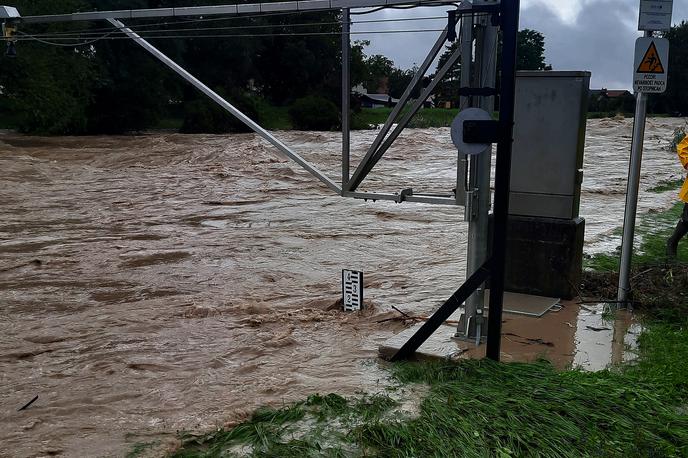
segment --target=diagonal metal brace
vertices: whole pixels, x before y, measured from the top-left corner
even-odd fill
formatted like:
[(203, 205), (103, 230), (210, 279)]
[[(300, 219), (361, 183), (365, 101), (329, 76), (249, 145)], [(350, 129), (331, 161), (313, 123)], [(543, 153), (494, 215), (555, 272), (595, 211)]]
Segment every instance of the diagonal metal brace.
[[(360, 166), (369, 162), (376, 152), (390, 130), (393, 124), (407, 103), (413, 91), (417, 86), (441, 50), (447, 40), (448, 30), (445, 28), (416, 72), (397, 103), (394, 107), (359, 165)], [(360, 173), (358, 169), (354, 173), (355, 180), (359, 179)], [(345, 187), (345, 190), (353, 190), (348, 182)]]
[(246, 125), (255, 132), (274, 146), (279, 150), (329, 187), (334, 192), (341, 195), (342, 189), (332, 180), (314, 166), (292, 150), (286, 145), (262, 127), (227, 101), (218, 94), (144, 39), (127, 27), (119, 20), (108, 18), (107, 21), (129, 37), (142, 47), (215, 102)]
[(449, 71), (456, 63), (461, 55), (461, 49), (459, 46), (450, 56), (445, 63), (439, 70), (431, 82), (422, 92), (419, 98), (415, 100), (412, 106), (405, 114), (399, 122), (396, 127), (373, 154), (368, 154), (361, 162), (355, 171), (349, 183), (348, 189), (352, 191), (356, 189), (382, 157), (396, 139), (432, 93), (435, 88)]
[(465, 283), (424, 323), (421, 327), (397, 352), (391, 359), (391, 361), (397, 361), (409, 358), (468, 298), (479, 286), (485, 282), (490, 275), (492, 260), (489, 259), (467, 279)]

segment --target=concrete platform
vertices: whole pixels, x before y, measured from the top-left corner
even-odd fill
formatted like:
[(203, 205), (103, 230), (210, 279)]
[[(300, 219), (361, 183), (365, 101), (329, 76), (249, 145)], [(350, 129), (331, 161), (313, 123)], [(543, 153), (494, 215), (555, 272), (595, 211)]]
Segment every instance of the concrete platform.
[[(510, 292), (504, 292), (503, 309), (504, 313), (520, 314), (529, 316), (540, 317), (556, 306), (560, 303), (560, 298), (546, 297)], [(489, 304), (489, 289), (485, 291), (485, 304)]]
[[(626, 350), (635, 345), (635, 337), (640, 331), (639, 325), (635, 323), (631, 315), (618, 314), (616, 319), (607, 321), (602, 318), (602, 305), (595, 308), (581, 306), (571, 301), (563, 301), (559, 310), (550, 312), (540, 317), (522, 315), (504, 314), (503, 319), (501, 349), (501, 360), (505, 362), (520, 361), (531, 361), (541, 358), (546, 358), (560, 368), (579, 366), (589, 370), (599, 370), (610, 364), (634, 358), (633, 353)], [(457, 360), (467, 358), (485, 358), (485, 343), (475, 346), (475, 343), (454, 339), (457, 325), (442, 325), (420, 348), (415, 354), (418, 359), (442, 359)], [(422, 322), (407, 329), (389, 339), (379, 347), (380, 357), (389, 360), (422, 324)]]

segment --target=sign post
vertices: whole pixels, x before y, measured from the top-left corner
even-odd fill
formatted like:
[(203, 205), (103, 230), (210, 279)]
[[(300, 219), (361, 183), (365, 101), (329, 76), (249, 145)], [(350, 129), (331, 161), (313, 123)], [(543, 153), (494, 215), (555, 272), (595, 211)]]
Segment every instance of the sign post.
[(636, 94), (636, 104), (633, 129), (631, 153), (627, 186), (617, 298), (620, 304), (628, 304), (630, 297), (630, 273), (636, 217), (638, 195), (646, 118), (646, 113), (648, 94), (665, 92), (667, 83), (669, 43), (666, 39), (653, 37), (653, 31), (670, 29), (673, 0), (640, 0), (639, 30), (645, 30), (645, 36), (637, 39), (635, 50), (633, 87)]

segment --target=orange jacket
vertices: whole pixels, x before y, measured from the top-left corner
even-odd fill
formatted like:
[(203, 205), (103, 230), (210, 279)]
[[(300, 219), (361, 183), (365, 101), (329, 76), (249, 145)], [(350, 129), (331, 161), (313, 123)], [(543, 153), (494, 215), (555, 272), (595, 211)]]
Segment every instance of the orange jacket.
[[(680, 161), (685, 170), (688, 166), (688, 134), (677, 146), (677, 153)], [(688, 203), (688, 178), (686, 178), (681, 189), (679, 193), (679, 198), (684, 202)]]

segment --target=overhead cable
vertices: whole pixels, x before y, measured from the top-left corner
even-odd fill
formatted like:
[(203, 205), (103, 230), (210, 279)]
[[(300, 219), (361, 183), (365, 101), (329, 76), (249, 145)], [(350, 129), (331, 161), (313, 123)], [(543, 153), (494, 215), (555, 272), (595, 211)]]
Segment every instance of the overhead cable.
[[(131, 26), (127, 27), (141, 35), (148, 34), (182, 32), (211, 31), (228, 30), (260, 29), (271, 28), (305, 27), (331, 25), (337, 25), (341, 23), (340, 21), (334, 21), (332, 22), (314, 22), (290, 24), (265, 24), (251, 25), (231, 26), (209, 27), (202, 27), (150, 30), (141, 30), (136, 26)], [(90, 38), (95, 35), (100, 36), (103, 32), (86, 31), (88, 32), (64, 32), (48, 33), (26, 34), (35, 37), (40, 37), (46, 39), (50, 38), (69, 37), (73, 39)], [(401, 18), (377, 19), (353, 21), (352, 24), (382, 23), (427, 20), (446, 20), (446, 16), (427, 16), (425, 17)], [(121, 29), (117, 27), (114, 31), (118, 31)], [(112, 28), (106, 30), (113, 32)]]

